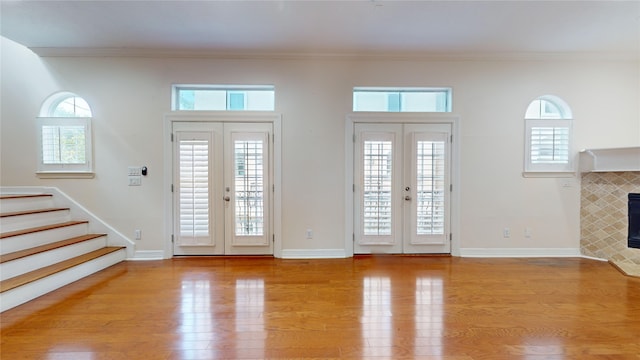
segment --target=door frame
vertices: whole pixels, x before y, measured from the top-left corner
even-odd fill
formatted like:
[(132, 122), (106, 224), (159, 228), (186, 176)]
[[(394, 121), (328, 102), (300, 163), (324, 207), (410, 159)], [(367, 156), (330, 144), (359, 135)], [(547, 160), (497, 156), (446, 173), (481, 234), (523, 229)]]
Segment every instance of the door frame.
[(377, 113), (357, 114), (353, 113), (346, 116), (345, 127), (345, 215), (345, 229), (344, 240), (346, 257), (353, 257), (354, 251), (355, 228), (354, 223), (355, 216), (354, 211), (354, 153), (355, 139), (354, 124), (359, 123), (378, 123), (427, 124), (450, 124), (452, 137), (451, 146), (451, 167), (450, 171), (452, 190), (450, 196), (450, 211), (451, 255), (460, 257), (460, 135), (460, 116), (452, 114), (426, 113)]
[(176, 112), (165, 114), (164, 119), (164, 139), (163, 144), (164, 168), (163, 175), (164, 225), (163, 258), (168, 259), (173, 258), (173, 195), (172, 191), (173, 177), (173, 149), (172, 132), (173, 124), (177, 122), (205, 122), (228, 123), (271, 123), (273, 128), (273, 189), (272, 198), (273, 250), (273, 256), (277, 258), (282, 257), (282, 223), (281, 219), (282, 209), (281, 187), (282, 183), (281, 172), (282, 145), (281, 126), (282, 118), (281, 114), (269, 112), (239, 111), (228, 112), (198, 111), (197, 113), (191, 112)]

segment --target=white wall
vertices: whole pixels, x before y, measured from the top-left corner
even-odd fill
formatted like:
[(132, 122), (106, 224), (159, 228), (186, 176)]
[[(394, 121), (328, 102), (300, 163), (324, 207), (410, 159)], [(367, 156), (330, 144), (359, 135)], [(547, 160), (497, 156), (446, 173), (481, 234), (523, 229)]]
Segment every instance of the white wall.
[[(106, 57), (59, 57), (39, 58), (21, 45), (2, 39), (2, 120), (0, 181), (3, 186), (22, 185), (57, 186), (123, 233), (133, 236), (133, 229), (143, 229), (143, 239), (136, 242), (138, 250), (162, 250), (168, 235), (163, 233), (163, 115), (170, 111), (170, 87), (172, 83), (273, 84), (276, 90), (276, 111), (282, 114), (283, 249), (344, 249), (344, 121), (351, 108), (351, 90), (355, 86), (453, 86), (453, 112), (461, 116), (461, 235), (460, 248), (579, 248), (579, 180), (523, 178), (523, 116), (528, 103), (540, 95), (551, 94), (562, 97), (573, 109), (576, 149), (591, 147), (636, 146), (640, 144), (640, 68), (638, 61), (570, 60), (434, 60), (262, 58), (255, 59)], [(60, 90), (75, 92), (87, 100), (93, 109), (95, 179), (71, 180), (38, 179), (36, 175), (36, 136), (34, 120), (44, 98)], [(141, 187), (127, 187), (127, 165), (146, 165), (150, 170)], [(502, 237), (503, 227), (510, 227), (513, 235), (508, 240)], [(307, 227), (314, 230), (314, 240), (304, 239)], [(531, 227), (532, 238), (524, 238), (524, 227)]]

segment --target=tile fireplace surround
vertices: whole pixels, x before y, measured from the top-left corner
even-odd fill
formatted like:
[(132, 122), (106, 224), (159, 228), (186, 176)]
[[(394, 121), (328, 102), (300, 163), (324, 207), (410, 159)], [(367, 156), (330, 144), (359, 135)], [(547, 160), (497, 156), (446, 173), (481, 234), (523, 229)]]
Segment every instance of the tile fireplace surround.
[(628, 193), (640, 193), (640, 171), (625, 171), (623, 172), (588, 172), (582, 174), (581, 195), (581, 251), (584, 255), (608, 260), (622, 271), (628, 275), (640, 277), (640, 249), (632, 249), (627, 247), (628, 226)]

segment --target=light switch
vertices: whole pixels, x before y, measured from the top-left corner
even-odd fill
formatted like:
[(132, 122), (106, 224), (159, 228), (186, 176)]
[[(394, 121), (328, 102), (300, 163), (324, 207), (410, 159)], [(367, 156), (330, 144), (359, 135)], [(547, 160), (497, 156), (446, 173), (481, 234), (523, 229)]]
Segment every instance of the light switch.
[(128, 175), (131, 176), (141, 176), (141, 167), (137, 166), (129, 166), (128, 169)]
[(141, 186), (141, 176), (129, 176), (128, 179), (129, 183), (127, 184), (130, 186)]

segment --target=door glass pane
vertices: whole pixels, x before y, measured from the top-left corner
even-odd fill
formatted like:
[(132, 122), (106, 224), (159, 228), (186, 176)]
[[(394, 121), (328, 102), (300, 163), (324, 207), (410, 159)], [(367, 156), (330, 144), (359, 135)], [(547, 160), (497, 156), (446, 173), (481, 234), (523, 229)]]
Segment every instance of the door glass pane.
[(264, 176), (263, 153), (263, 140), (236, 140), (234, 143), (234, 154), (235, 218), (235, 236), (262, 236), (264, 232)]
[(179, 207), (180, 217), (179, 221), (180, 235), (182, 240), (191, 237), (205, 237), (209, 235), (209, 144), (207, 140), (181, 140), (179, 144)]
[(363, 194), (363, 216), (364, 222), (363, 227), (364, 235), (391, 235), (392, 229), (392, 205), (391, 201), (393, 161), (392, 152), (392, 141), (376, 141), (364, 141)]
[(417, 160), (416, 169), (417, 177), (416, 181), (417, 187), (417, 234), (420, 235), (444, 234), (445, 198), (445, 143), (442, 141), (417, 141)]

